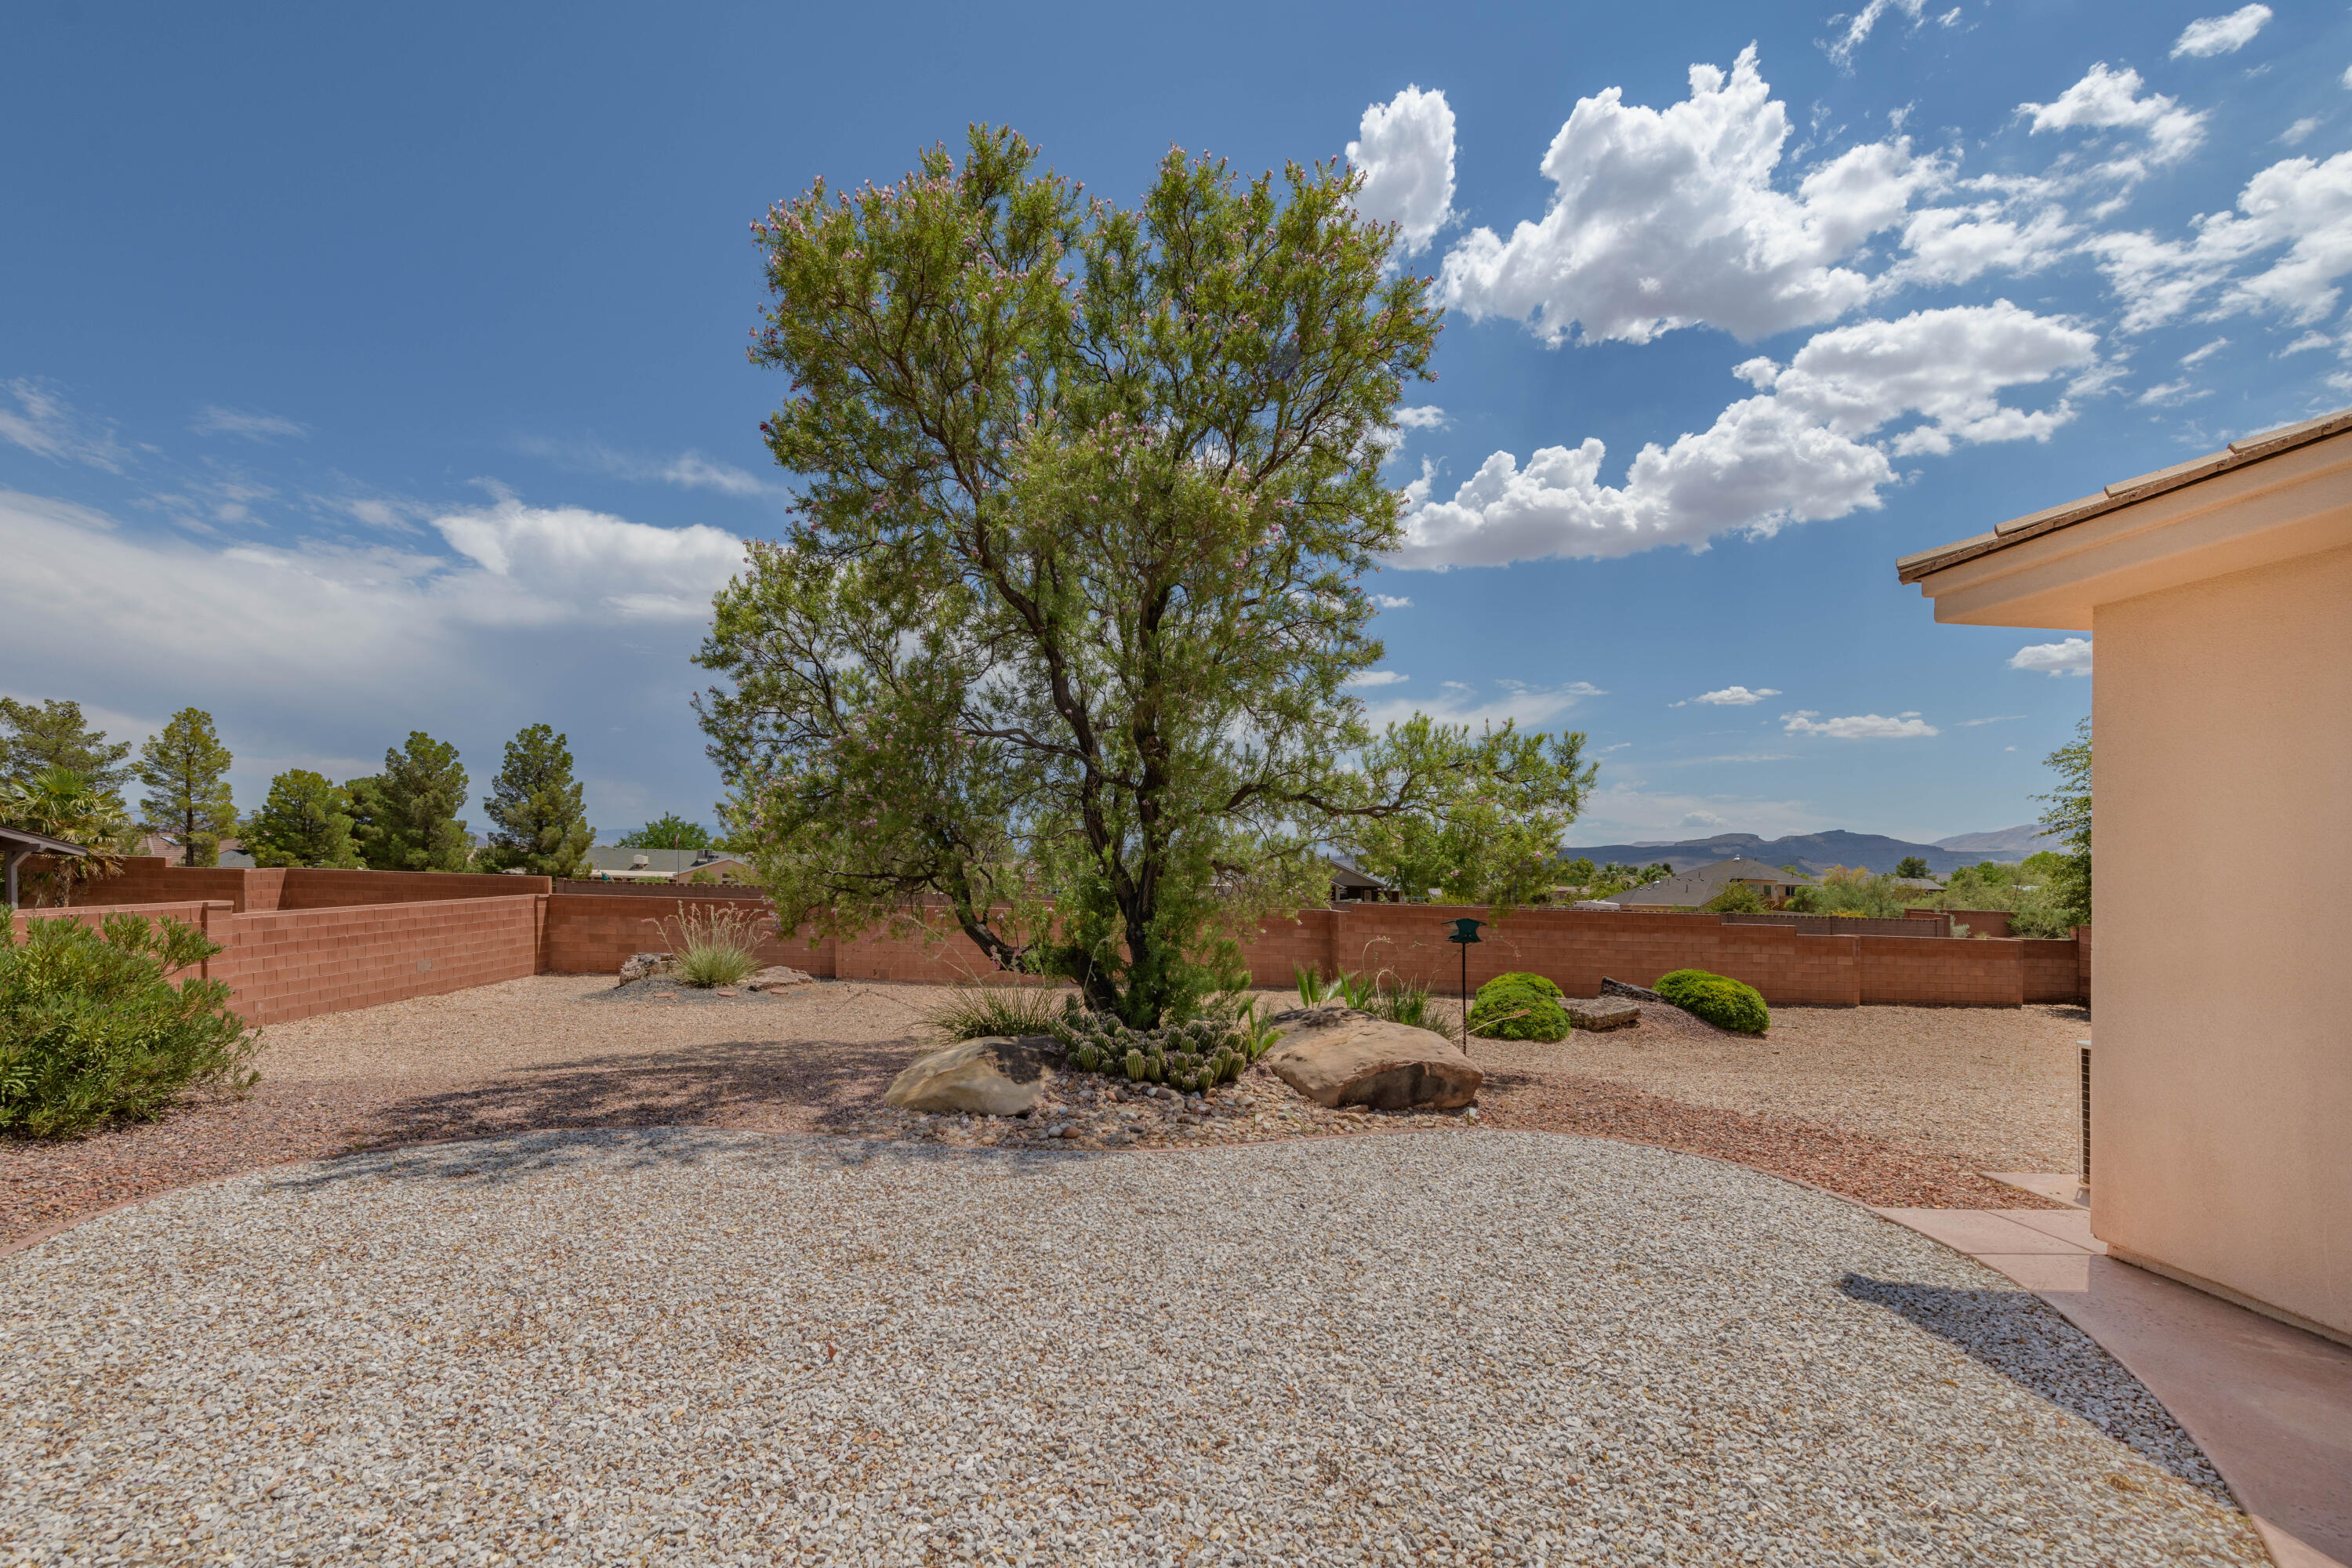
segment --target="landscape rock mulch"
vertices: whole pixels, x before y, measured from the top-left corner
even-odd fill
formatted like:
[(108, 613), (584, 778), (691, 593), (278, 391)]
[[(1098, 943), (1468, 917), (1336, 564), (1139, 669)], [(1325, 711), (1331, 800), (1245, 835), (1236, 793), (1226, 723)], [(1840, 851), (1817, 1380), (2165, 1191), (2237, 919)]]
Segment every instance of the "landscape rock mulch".
[(254, 1173), (100, 1218), (0, 1264), (0, 1562), (445, 1563), (2263, 1563), (2263, 1548), (2200, 1452), (2141, 1385), (2046, 1304), (1969, 1259), (1851, 1206), (1746, 1170), (1637, 1145), (1510, 1131), (1213, 1147), (1141, 1159), (672, 1128), (526, 1133)]
[[(1183, 1098), (1089, 1074), (1060, 1079), (1034, 1114), (1011, 1119), (912, 1116), (881, 1103), (883, 1088), (929, 1041), (916, 1030), (921, 1005), (897, 999), (901, 989), (830, 981), (735, 997), (591, 977), (545, 977), (273, 1029), (276, 1037), (373, 1031), (384, 1037), (367, 1050), (397, 1052), (421, 1030), (437, 1040), (480, 1037), (482, 1047), (461, 1062), (398, 1078), (378, 1075), (369, 1056), (335, 1076), (285, 1077), (265, 1052), (263, 1083), (245, 1100), (197, 1099), (158, 1120), (57, 1142), (0, 1136), (0, 1247), (110, 1206), (255, 1168), (404, 1143), (497, 1135), (530, 1129), (679, 1125), (827, 1132), (969, 1148), (1166, 1149), (1397, 1131), (1468, 1133), (1494, 1125), (1605, 1135), (1715, 1156), (1818, 1184), (1858, 1202), (1887, 1207), (2062, 1207), (1987, 1180), (1958, 1162), (1805, 1118), (1740, 1113), (1641, 1092), (1601, 1078), (1532, 1068), (1526, 1047), (1500, 1067), (1494, 1047), (1474, 1039), (1470, 1056), (1489, 1076), (1473, 1111), (1393, 1113), (1318, 1108), (1261, 1068), (1207, 1097)], [(503, 1039), (518, 1028), (561, 1035), (582, 1000), (598, 1002), (595, 1040), (543, 1061), (514, 1066)], [(1673, 1036), (1697, 1047), (1731, 1037), (1668, 1005), (1643, 1004), (1643, 1024), (1601, 1037), (1631, 1048)], [(876, 1020), (863, 1038), (838, 1022), (848, 1015)]]

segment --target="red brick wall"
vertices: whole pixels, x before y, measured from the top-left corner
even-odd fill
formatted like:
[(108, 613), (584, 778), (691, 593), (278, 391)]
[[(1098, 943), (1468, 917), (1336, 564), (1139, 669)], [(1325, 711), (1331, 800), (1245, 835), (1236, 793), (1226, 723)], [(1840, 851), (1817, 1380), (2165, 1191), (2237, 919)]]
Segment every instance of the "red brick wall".
[(2022, 950), (2024, 1002), (2030, 1003), (2073, 1003), (2082, 1001), (2085, 994), (2076, 942), (2071, 939), (2020, 939), (2018, 944)]
[(1954, 910), (1948, 912), (1956, 924), (1968, 926), (1969, 937), (2005, 938), (2012, 934), (2011, 916), (2007, 910)]
[(123, 873), (77, 889), (76, 903), (115, 906), (198, 900), (226, 900), (239, 912), (436, 901), (478, 897), (502, 898), (550, 891), (550, 879), (491, 874), (294, 868), (185, 868), (153, 857), (126, 860)]
[(2025, 1000), (2021, 942), (1867, 936), (1857, 939), (1861, 969), (1859, 1000), (1863, 1005), (2019, 1005)]
[(77, 906), (63, 909), (48, 908), (21, 911), (15, 917), (16, 929), (21, 935), (27, 922), (36, 919), (70, 919), (96, 928), (109, 916), (119, 913), (137, 914), (151, 920), (168, 919), (200, 927), (205, 925), (208, 910), (226, 913), (230, 907), (225, 901), (209, 905), (203, 901), (189, 900), (131, 906)]
[[(625, 958), (636, 952), (666, 950), (669, 944), (651, 922), (676, 916), (680, 900), (675, 894), (617, 895), (558, 892), (548, 898), (543, 971), (561, 973), (615, 973)], [(819, 977), (835, 976), (834, 945), (828, 939), (812, 949), (805, 938), (783, 939), (770, 935), (755, 950), (764, 963), (790, 965)], [(759, 912), (765, 918), (764, 900), (759, 900)]]
[(527, 892), (518, 896), (240, 913), (213, 919), (209, 934), (226, 950), (207, 965), (210, 975), (232, 985), (232, 1005), (248, 1023), (265, 1025), (529, 976), (539, 972), (542, 898)]

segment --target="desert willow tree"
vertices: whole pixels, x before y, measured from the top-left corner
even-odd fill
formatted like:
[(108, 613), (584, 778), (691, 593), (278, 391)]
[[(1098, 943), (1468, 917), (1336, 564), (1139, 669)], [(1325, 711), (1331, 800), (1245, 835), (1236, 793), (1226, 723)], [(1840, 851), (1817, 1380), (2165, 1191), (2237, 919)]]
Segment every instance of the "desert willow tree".
[(755, 226), (774, 298), (751, 357), (793, 376), (793, 395), (763, 427), (777, 461), (804, 482), (786, 538), (750, 543), (747, 571), (720, 594), (700, 663), (728, 678), (697, 703), (730, 793), (730, 828), (757, 861), (785, 921), (847, 933), (940, 905), (994, 963), (1074, 978), (1092, 1003), (1143, 1026), (1185, 1013), (1233, 976), (1239, 939), (1264, 914), (1321, 900), (1327, 875), (1314, 849), (1353, 818), (1398, 812), (1452, 786), (1461, 760), (1411, 746), (1377, 770), (1353, 765), (1371, 739), (1342, 683), (1381, 656), (1358, 575), (1400, 540), (1399, 497), (1378, 476), (1404, 379), (1423, 377), (1439, 323), (1423, 279), (1388, 268), (1394, 230), (1355, 216), (1352, 172), (1318, 166), (1241, 182), (1222, 164), (1171, 151), (1139, 209), (1087, 198), (1012, 132), (974, 127), (962, 162), (936, 148), (900, 184), (836, 196), (820, 184)]

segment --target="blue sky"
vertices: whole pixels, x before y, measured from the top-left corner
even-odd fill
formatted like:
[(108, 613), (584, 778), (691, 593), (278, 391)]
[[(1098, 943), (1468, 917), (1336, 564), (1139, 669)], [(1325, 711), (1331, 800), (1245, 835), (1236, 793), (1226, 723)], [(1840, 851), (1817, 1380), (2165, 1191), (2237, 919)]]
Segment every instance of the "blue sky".
[(783, 385), (741, 355), (762, 294), (749, 223), (814, 180), (885, 180), (974, 119), (1014, 124), (1095, 191), (1131, 199), (1171, 142), (1257, 168), (1356, 150), (1371, 210), (1402, 223), (1451, 305), (1434, 385), (1415, 389), (1392, 476), (1413, 491), (1410, 545), (1374, 582), (1388, 652), (1367, 703), (1586, 730), (1603, 768), (1582, 841), (1845, 827), (1927, 839), (2023, 822), (2093, 684), (2067, 634), (1942, 626), (1892, 572), (1895, 557), (2352, 399), (2339, 283), (2352, 265), (2352, 12), (2296, 5), (1873, 0), (1858, 14), (1802, 5), (1383, 7), (1027, 7), (1012, 22), (971, 7), (106, 8), (64, 0), (1, 21), (0, 692), (77, 699), (121, 734), (142, 734), (187, 703), (218, 716), (244, 806), (285, 766), (356, 774), (414, 727), (458, 743), (479, 789), (517, 727), (542, 720), (569, 733), (602, 830), (670, 810), (707, 817), (719, 788), (687, 708), (704, 611), (746, 537), (778, 532), (790, 498), (756, 435)]

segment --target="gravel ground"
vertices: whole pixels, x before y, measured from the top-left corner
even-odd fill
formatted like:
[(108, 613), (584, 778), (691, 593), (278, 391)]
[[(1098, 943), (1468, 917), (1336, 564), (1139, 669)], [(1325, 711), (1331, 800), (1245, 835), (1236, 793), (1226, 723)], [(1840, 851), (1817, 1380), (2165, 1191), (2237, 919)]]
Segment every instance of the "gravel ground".
[(1630, 1144), (1526, 1134), (1337, 1140), (1130, 1157), (951, 1151), (895, 1142), (680, 1130), (520, 1134), (255, 1173), (102, 1217), (1, 1263), (0, 1556), (11, 1562), (766, 1562), (2261, 1563), (2262, 1551), (2200, 1454), (2147, 1394), (2051, 1309), (1977, 1265), (1861, 1210), (1753, 1173)]
[[(1037, 1144), (1060, 1127), (1081, 1147), (1179, 1146), (1378, 1130), (1457, 1131), (1454, 1116), (1381, 1117), (1320, 1110), (1264, 1072), (1210, 1103), (1111, 1098), (1073, 1083), (1041, 1117), (1013, 1123), (903, 1116), (880, 1103), (889, 1079), (926, 1044), (921, 1019), (944, 994), (928, 986), (828, 983), (726, 998), (681, 987), (677, 1000), (594, 976), (543, 976), (273, 1026), (266, 1032), (259, 1089), (245, 1101), (196, 1102), (161, 1120), (63, 1144), (0, 1139), (0, 1247), (103, 1207), (232, 1173), (390, 1144), (536, 1129), (684, 1124), (769, 1131), (827, 1131), (978, 1146)], [(2075, 1010), (1783, 1009), (1765, 1042), (1721, 1032), (1672, 1008), (1647, 1004), (1640, 1027), (1543, 1045), (1475, 1041), (1472, 1054), (1490, 1073), (1482, 1112), (1495, 1125), (1602, 1134), (1704, 1152), (1816, 1183), (1871, 1205), (1927, 1207), (2057, 1206), (1981, 1179), (1982, 1169), (2071, 1169), (2072, 1043), (2083, 1026)]]
[(2039, 1005), (2020, 1009), (1920, 1007), (1774, 1008), (1770, 1031), (1760, 1038), (1718, 1030), (1668, 1005), (1644, 1004), (1641, 1026), (1605, 1033), (1575, 1033), (1557, 1046), (1473, 1042), (1477, 1059), (1515, 1070), (1599, 1078), (1674, 1101), (1849, 1129), (1977, 1171), (2066, 1171), (2075, 1168), (2077, 1042), (2091, 1036), (2089, 1014), (2080, 1007)]

